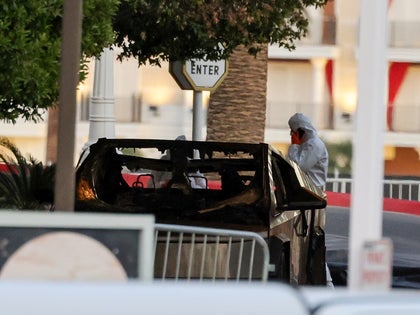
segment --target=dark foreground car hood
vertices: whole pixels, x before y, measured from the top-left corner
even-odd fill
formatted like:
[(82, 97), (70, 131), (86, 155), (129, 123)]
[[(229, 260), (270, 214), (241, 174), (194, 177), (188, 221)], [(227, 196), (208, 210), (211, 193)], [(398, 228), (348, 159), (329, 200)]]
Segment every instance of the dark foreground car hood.
[[(393, 243), (393, 267), (392, 286), (395, 288), (407, 288), (420, 289), (420, 216), (391, 212), (383, 212), (383, 236), (391, 239)], [(349, 231), (349, 209), (342, 207), (328, 207), (326, 218), (326, 241), (327, 253), (326, 257), (333, 279), (335, 285), (339, 286), (347, 284), (348, 253)]]

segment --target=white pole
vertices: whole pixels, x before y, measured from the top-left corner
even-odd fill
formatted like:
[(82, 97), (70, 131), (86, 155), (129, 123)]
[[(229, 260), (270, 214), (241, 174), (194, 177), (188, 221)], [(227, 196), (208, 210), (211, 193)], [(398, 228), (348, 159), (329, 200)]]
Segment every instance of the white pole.
[(203, 141), (202, 137), (203, 121), (203, 112), (202, 91), (194, 91), (193, 98), (193, 125), (192, 140), (195, 141)]
[(114, 90), (114, 51), (106, 47), (99, 58), (95, 61), (94, 80), (93, 92), (91, 98), (89, 118), (89, 136), (88, 145), (96, 142), (98, 138), (104, 137), (109, 138), (115, 138)]
[(383, 152), (386, 105), (386, 90), (387, 66), (386, 62), (387, 16), (387, 8), (388, 0), (360, 0), (360, 38), (358, 54), (358, 102), (355, 129), (353, 140), (354, 149), (353, 168), (353, 186), (351, 202), (349, 257), (349, 289), (361, 289), (361, 261), (363, 245), (368, 241), (376, 241), (382, 238), (382, 210), (383, 188), (382, 184), (384, 171)]

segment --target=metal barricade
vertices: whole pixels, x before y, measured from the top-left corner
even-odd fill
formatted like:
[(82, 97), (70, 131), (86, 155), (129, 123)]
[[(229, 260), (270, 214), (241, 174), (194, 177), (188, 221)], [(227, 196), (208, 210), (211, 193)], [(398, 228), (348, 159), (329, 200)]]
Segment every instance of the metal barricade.
[(232, 280), (239, 281), (249, 281), (256, 280), (266, 282), (268, 274), (269, 252), (266, 241), (258, 233), (244, 231), (164, 224), (155, 224), (155, 249), (154, 278), (163, 280), (195, 280), (202, 281), (207, 280), (214, 281), (219, 280), (228, 281)]
[(398, 180), (384, 179), (384, 197), (396, 199), (405, 200), (420, 201), (420, 182), (417, 180)]
[[(420, 181), (416, 180), (407, 180), (383, 179), (383, 197), (388, 198), (404, 200), (420, 201)], [(332, 178), (327, 178), (326, 189), (328, 191), (343, 193), (351, 193), (352, 185), (352, 178), (342, 178), (334, 177)]]

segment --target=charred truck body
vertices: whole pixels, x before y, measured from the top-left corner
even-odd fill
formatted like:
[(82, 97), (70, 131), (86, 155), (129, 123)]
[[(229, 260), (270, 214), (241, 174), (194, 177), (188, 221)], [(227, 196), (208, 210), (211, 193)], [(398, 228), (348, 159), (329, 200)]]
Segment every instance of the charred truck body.
[(161, 223), (252, 231), (264, 237), (269, 247), (271, 268), (269, 278), (287, 282), (297, 285), (325, 285), (325, 260), (324, 209), (327, 204), (323, 194), (301, 170), (298, 166), (268, 144), (258, 144), (164, 140), (112, 139), (100, 139), (81, 155), (76, 174), (76, 211), (104, 212), (145, 213), (154, 215), (157, 223)]

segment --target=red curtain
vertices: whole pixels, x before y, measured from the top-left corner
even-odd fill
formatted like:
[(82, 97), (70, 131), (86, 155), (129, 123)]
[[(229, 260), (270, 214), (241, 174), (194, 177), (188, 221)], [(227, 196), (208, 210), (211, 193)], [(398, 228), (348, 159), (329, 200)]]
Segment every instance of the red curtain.
[(332, 92), (333, 94), (333, 73), (334, 69), (333, 60), (329, 59), (326, 64), (325, 67), (325, 71), (327, 86), (331, 102), (333, 103)]
[(388, 94), (387, 117), (387, 125), (389, 130), (392, 131), (393, 129), (392, 124), (393, 126), (393, 118), (394, 104), (396, 96), (405, 78), (410, 63), (404, 62), (392, 62), (389, 67), (388, 78), (389, 87), (388, 88)]

